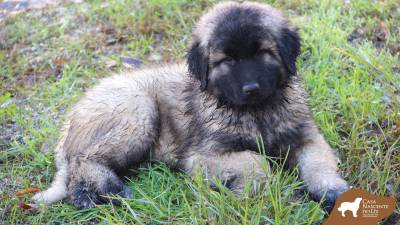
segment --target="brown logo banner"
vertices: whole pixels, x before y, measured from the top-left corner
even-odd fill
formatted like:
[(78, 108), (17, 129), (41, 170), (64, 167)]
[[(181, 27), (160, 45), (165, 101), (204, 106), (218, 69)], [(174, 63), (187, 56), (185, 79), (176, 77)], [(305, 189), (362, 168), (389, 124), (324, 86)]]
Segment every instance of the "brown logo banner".
[(323, 225), (374, 225), (383, 219), (390, 216), (394, 211), (396, 204), (395, 198), (378, 196), (371, 194), (366, 191), (359, 189), (350, 189), (350, 190), (342, 194), (336, 201), (334, 208), (326, 221), (324, 221)]

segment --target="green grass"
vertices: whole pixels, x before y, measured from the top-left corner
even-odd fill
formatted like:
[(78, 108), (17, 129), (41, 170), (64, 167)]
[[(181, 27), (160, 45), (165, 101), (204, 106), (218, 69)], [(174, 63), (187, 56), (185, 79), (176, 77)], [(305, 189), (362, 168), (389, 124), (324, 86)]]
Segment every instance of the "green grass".
[[(125, 69), (119, 57), (127, 56), (142, 60), (148, 65), (154, 64), (148, 59), (154, 51), (166, 62), (182, 60), (194, 21), (215, 1), (133, 1), (113, 0), (106, 4), (99, 0), (93, 0), (78, 4), (65, 4), (40, 10), (34, 10), (0, 21), (0, 224), (86, 223), (93, 222), (120, 224), (159, 224), (317, 224), (324, 216), (319, 204), (299, 194), (302, 187), (295, 174), (286, 172), (278, 165), (272, 165), (272, 175), (263, 191), (254, 197), (249, 197), (246, 193), (238, 199), (224, 189), (219, 193), (211, 190), (199, 176), (192, 179), (183, 174), (170, 171), (165, 165), (155, 163), (143, 167), (138, 176), (130, 178), (129, 185), (134, 191), (134, 199), (123, 199), (121, 206), (101, 205), (85, 211), (77, 211), (67, 202), (55, 204), (39, 212), (20, 209), (17, 204), (30, 199), (14, 197), (17, 191), (29, 187), (45, 188), (50, 184), (55, 168), (51, 151), (57, 139), (64, 115), (85, 89), (92, 86), (101, 78)], [(399, 196), (400, 170), (400, 35), (400, 9), (396, 0), (378, 1), (353, 0), (346, 4), (341, 1), (280, 0), (268, 2), (281, 9), (300, 30), (302, 41), (302, 54), (298, 61), (298, 68), (309, 92), (309, 103), (315, 119), (328, 142), (340, 152), (342, 174), (352, 185), (380, 195)], [(376, 37), (381, 30), (382, 21), (390, 32), (388, 37), (379, 43)], [(363, 30), (356, 40), (349, 43), (348, 39), (356, 28)]]

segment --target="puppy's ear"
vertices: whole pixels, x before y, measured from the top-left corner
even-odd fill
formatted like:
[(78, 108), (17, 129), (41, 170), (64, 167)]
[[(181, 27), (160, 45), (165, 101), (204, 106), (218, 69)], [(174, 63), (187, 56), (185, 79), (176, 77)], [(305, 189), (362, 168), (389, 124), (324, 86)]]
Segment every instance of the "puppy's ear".
[(188, 68), (191, 75), (193, 76), (201, 82), (201, 90), (203, 91), (207, 88), (208, 74), (209, 65), (208, 67), (209, 60), (208, 53), (207, 55), (207, 50), (202, 47), (201, 47), (199, 42), (193, 42), (188, 52), (187, 57)]
[(281, 32), (281, 36), (279, 37), (277, 42), (278, 44), (278, 49), (280, 56), (288, 71), (290, 75), (295, 75), (297, 74), (296, 67), (296, 60), (300, 53), (300, 38), (296, 28), (284, 28)]

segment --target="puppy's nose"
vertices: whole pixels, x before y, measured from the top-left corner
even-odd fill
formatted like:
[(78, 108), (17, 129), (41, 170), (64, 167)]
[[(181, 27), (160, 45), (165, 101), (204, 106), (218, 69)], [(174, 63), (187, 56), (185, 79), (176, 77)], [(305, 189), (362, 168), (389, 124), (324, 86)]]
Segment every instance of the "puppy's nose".
[(251, 95), (255, 94), (259, 91), (260, 87), (258, 83), (257, 82), (253, 82), (251, 83), (245, 84), (242, 88), (243, 92), (247, 95)]

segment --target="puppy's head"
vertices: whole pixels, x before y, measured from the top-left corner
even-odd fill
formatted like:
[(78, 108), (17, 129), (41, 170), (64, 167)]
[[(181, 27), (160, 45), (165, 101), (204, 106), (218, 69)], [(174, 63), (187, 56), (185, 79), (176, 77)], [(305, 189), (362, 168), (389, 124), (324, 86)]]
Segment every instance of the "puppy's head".
[(226, 104), (241, 106), (248, 105), (268, 104), (268, 98), (272, 98), (283, 87), (290, 76), (296, 75), (296, 59), (300, 51), (300, 40), (296, 29), (289, 27), (286, 19), (275, 9), (267, 5), (247, 2), (242, 3), (226, 2), (217, 5), (200, 19), (192, 35), (187, 57), (187, 61), (190, 74), (200, 81), (202, 90), (216, 96)]

